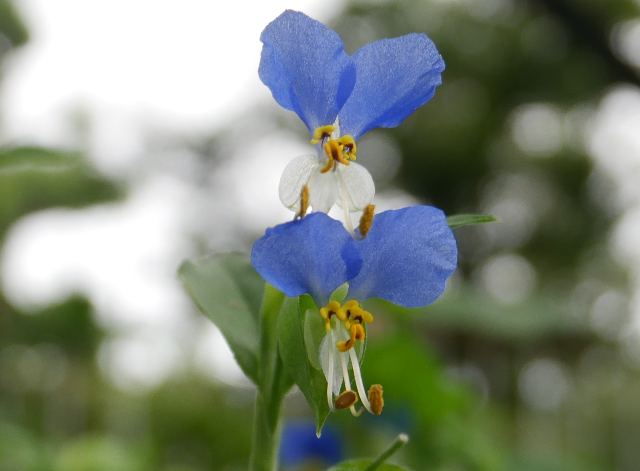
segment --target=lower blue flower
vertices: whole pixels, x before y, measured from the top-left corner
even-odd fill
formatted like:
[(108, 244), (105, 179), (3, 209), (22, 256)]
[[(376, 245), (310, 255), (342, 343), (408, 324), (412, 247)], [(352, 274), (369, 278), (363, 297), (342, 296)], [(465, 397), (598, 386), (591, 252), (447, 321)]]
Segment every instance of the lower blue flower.
[[(457, 262), (457, 245), (442, 210), (429, 206), (415, 206), (398, 210), (382, 212), (370, 221), (365, 237), (360, 240), (352, 238), (342, 224), (323, 213), (317, 213), (267, 230), (266, 234), (254, 244), (251, 256), (253, 265), (266, 281), (293, 298), (307, 293), (313, 297), (327, 332), (318, 349), (318, 359), (327, 380), (327, 399), (331, 410), (348, 408), (356, 415), (355, 405), (359, 399), (366, 410), (379, 415), (383, 405), (381, 385), (373, 385), (367, 394), (360, 372), (359, 361), (354, 347), (366, 337), (366, 324), (373, 321), (373, 315), (362, 308), (360, 303), (371, 297), (381, 298), (403, 307), (416, 307), (428, 305), (437, 299), (444, 291), (446, 280), (455, 270)], [(345, 283), (349, 283), (348, 294), (339, 301), (330, 299), (332, 293)], [(349, 370), (352, 370), (358, 394), (351, 390)]]

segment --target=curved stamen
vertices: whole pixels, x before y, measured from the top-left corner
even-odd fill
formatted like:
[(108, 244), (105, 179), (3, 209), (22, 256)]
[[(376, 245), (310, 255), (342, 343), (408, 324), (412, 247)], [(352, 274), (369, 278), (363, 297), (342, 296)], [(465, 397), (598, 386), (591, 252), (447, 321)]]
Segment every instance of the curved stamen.
[[(348, 367), (345, 354), (341, 352), (340, 355), (345, 386), (345, 392), (351, 390), (351, 386), (349, 377), (348, 372)], [(362, 412), (362, 408), (356, 412), (355, 408), (355, 404), (357, 401), (357, 394), (356, 397), (356, 401), (349, 407), (350, 411), (354, 417), (358, 417)], [(354, 394), (355, 396), (355, 391)]]
[(353, 324), (350, 329), (350, 337), (348, 340), (339, 342), (336, 345), (340, 352), (345, 352), (353, 348), (356, 340), (364, 341), (365, 335), (364, 330), (361, 324)]
[(350, 357), (355, 380), (358, 392), (358, 394), (363, 405), (370, 413), (373, 413), (366, 393), (362, 379), (361, 372), (357, 356), (354, 349), (350, 349), (349, 352)]
[(331, 140), (330, 142), (324, 144), (323, 148), (324, 148), (325, 152), (328, 157), (328, 163), (322, 170), (321, 168), (321, 173), (325, 173), (332, 169), (334, 164), (334, 159), (333, 154), (331, 151), (330, 144)]

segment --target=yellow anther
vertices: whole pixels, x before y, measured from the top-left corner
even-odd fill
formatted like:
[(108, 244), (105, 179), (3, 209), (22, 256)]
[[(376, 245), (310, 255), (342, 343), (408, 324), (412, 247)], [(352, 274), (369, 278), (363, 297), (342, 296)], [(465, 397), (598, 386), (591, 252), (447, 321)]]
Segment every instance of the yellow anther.
[(351, 349), (355, 345), (355, 341), (358, 340), (362, 341), (365, 337), (365, 333), (363, 328), (361, 324), (353, 324), (350, 329), (350, 336), (349, 340), (345, 341), (337, 342), (336, 346), (340, 352), (345, 352)]
[(350, 318), (353, 322), (357, 322), (361, 324), (364, 322), (364, 315), (365, 311), (359, 306), (354, 306), (356, 307), (353, 307), (349, 310), (350, 314)]
[(346, 409), (351, 407), (358, 402), (358, 396), (354, 391), (350, 390), (346, 390), (336, 398), (335, 403), (335, 409)]
[[(330, 146), (331, 143), (335, 143), (337, 141), (331, 140), (323, 145), (324, 149), (324, 150), (329, 160), (327, 165), (322, 169), (321, 168), (321, 173), (325, 173), (332, 169), (334, 164), (334, 158), (331, 147)], [(339, 154), (339, 150), (338, 148), (338, 152)]]
[(307, 185), (304, 185), (301, 191), (300, 208), (300, 212), (296, 215), (295, 219), (304, 218), (304, 217), (309, 206), (309, 189)]
[(357, 157), (356, 156), (356, 150), (357, 150), (355, 141), (351, 135), (346, 135), (339, 138), (338, 142), (341, 146), (343, 150), (346, 154), (348, 158), (355, 161)]
[(312, 144), (316, 144), (320, 142), (325, 138), (330, 137), (331, 133), (335, 131), (335, 127), (332, 125), (322, 126), (317, 128), (314, 132), (313, 138), (311, 141)]
[(329, 320), (331, 320), (330, 319), (332, 315), (336, 315), (336, 312), (340, 309), (340, 305), (339, 303), (335, 301), (331, 301), (327, 306), (320, 309), (320, 313), (323, 318)]
[(369, 312), (362, 309), (358, 301), (349, 300), (342, 307), (337, 301), (332, 301), (325, 307), (319, 310), (321, 316), (325, 321), (325, 328), (328, 333), (331, 329), (331, 320), (334, 315), (339, 321), (344, 323), (344, 327), (350, 332), (350, 339), (346, 341), (341, 341), (336, 344), (340, 351), (347, 351), (354, 346), (356, 340), (362, 340), (366, 337), (362, 324), (373, 322), (373, 316)]
[(363, 213), (361, 217), (358, 229), (360, 236), (364, 239), (368, 233), (371, 227), (374, 216), (375, 205), (369, 204), (364, 208)]
[(344, 322), (348, 320), (348, 317), (347, 310), (344, 305), (343, 307), (336, 311), (336, 315), (340, 321)]
[(371, 386), (368, 392), (368, 397), (370, 404), (371, 408), (371, 412), (376, 415), (380, 415), (384, 406), (383, 393), (383, 387), (379, 384), (375, 384)]

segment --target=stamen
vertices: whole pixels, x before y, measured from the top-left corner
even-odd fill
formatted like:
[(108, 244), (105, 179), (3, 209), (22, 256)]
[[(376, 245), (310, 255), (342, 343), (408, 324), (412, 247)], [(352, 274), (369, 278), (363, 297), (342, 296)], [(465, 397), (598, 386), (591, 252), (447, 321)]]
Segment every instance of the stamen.
[(339, 309), (336, 311), (336, 315), (340, 321), (344, 322), (347, 321), (348, 318), (347, 311), (344, 306), (343, 307)]
[(363, 405), (369, 412), (373, 413), (371, 409), (370, 403), (365, 394), (365, 390), (364, 385), (362, 379), (361, 372), (357, 356), (354, 349), (350, 349), (349, 352), (351, 362), (358, 393)]
[(353, 348), (356, 340), (364, 341), (365, 335), (364, 330), (361, 324), (355, 324), (351, 326), (350, 332), (350, 336), (349, 340), (345, 341), (337, 342), (336, 346), (340, 352), (345, 352)]
[(317, 128), (314, 132), (313, 138), (311, 141), (312, 144), (316, 144), (325, 138), (330, 137), (331, 133), (335, 131), (335, 127), (332, 125), (322, 126)]
[(300, 212), (296, 215), (294, 219), (300, 219), (304, 217), (309, 206), (309, 189), (307, 185), (304, 185), (301, 192), (300, 207)]
[(321, 168), (321, 173), (325, 173), (332, 169), (334, 164), (334, 159), (333, 155), (331, 151), (330, 144), (332, 142), (331, 140), (323, 145), (325, 152), (327, 155), (329, 160), (327, 165), (322, 169)]
[(358, 401), (358, 396), (354, 391), (350, 390), (346, 390), (336, 398), (335, 404), (335, 408), (341, 410), (341, 409), (352, 408)]
[(320, 313), (323, 318), (326, 319), (330, 319), (331, 316), (336, 314), (340, 309), (340, 305), (341, 304), (336, 301), (331, 301), (327, 306), (320, 309)]
[[(340, 353), (341, 362), (345, 387), (345, 391), (351, 390), (351, 386), (348, 371), (348, 367), (346, 359), (346, 355), (344, 353)], [(362, 412), (362, 408), (358, 411), (356, 411), (354, 406), (355, 402), (349, 407), (351, 413), (354, 417), (358, 417)], [(357, 397), (356, 400), (357, 403)]]
[(347, 159), (345, 159), (342, 149), (342, 148), (337, 142), (332, 140), (332, 141), (336, 143), (338, 150), (337, 154), (335, 155), (335, 159), (347, 166), (351, 164), (347, 157)]
[(368, 397), (371, 405), (371, 412), (376, 415), (380, 415), (384, 406), (383, 393), (383, 389), (380, 384), (376, 384), (371, 386), (368, 393)]
[(358, 229), (361, 239), (364, 239), (368, 233), (371, 227), (374, 216), (375, 205), (369, 204), (364, 208), (363, 213), (361, 217)]
[(344, 353), (340, 353), (341, 362), (343, 375), (345, 386), (345, 390), (349, 390), (351, 389), (350, 380), (348, 373), (348, 367), (346, 359), (346, 355)]
[(355, 141), (352, 136), (346, 135), (339, 138), (338, 142), (342, 147), (342, 148), (348, 152), (347, 157), (354, 161), (357, 159), (356, 154), (356, 145)]
[(335, 301), (331, 301), (327, 306), (320, 309), (320, 315), (326, 320), (325, 324), (325, 328), (328, 332), (332, 329), (330, 324), (332, 316), (337, 314), (340, 309), (340, 304)]

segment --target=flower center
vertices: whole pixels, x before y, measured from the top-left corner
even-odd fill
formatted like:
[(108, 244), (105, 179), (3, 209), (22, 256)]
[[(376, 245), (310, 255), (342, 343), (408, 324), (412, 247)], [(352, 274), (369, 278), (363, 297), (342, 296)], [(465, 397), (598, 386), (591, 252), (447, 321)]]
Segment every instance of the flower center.
[(314, 138), (310, 141), (313, 144), (323, 143), (323, 148), (328, 160), (327, 164), (320, 172), (325, 173), (335, 167), (339, 162), (345, 165), (349, 165), (351, 160), (356, 160), (356, 146), (355, 141), (352, 136), (348, 135), (335, 139), (332, 136), (335, 130), (335, 126), (331, 125), (325, 125), (317, 128), (314, 132)]
[(361, 341), (365, 339), (365, 332), (363, 326), (364, 323), (370, 323), (374, 320), (372, 314), (362, 309), (358, 301), (352, 300), (342, 305), (335, 301), (331, 301), (327, 306), (320, 309), (320, 313), (325, 321), (325, 327), (327, 332), (331, 331), (331, 319), (335, 316), (344, 326), (349, 332), (350, 336), (348, 340), (337, 342), (336, 346), (340, 352), (346, 352), (354, 347), (356, 341)]
[[(332, 300), (327, 306), (320, 309), (320, 313), (325, 322), (325, 327), (327, 331), (327, 341), (334, 342), (336, 341), (336, 332), (332, 330), (331, 319), (336, 318), (337, 339), (342, 335), (338, 326), (341, 322), (349, 333), (349, 339), (336, 342), (335, 348), (339, 351), (334, 353), (333, 347), (328, 349), (326, 359), (329, 367), (324, 371), (327, 381), (327, 397), (329, 406), (332, 411), (349, 408), (353, 416), (359, 416), (363, 408), (373, 414), (377, 415), (381, 413), (384, 404), (381, 385), (373, 385), (367, 393), (362, 378), (358, 358), (354, 348), (356, 341), (361, 341), (365, 339), (364, 323), (369, 323), (373, 321), (373, 316), (367, 311), (363, 310), (358, 301), (352, 300), (342, 304)], [(334, 380), (334, 371), (341, 366), (345, 389), (333, 402)], [(348, 365), (350, 361), (358, 394), (351, 389), (351, 384)], [(359, 398), (364, 406), (357, 412), (355, 406)], [(339, 361), (339, 365), (335, 362)]]

